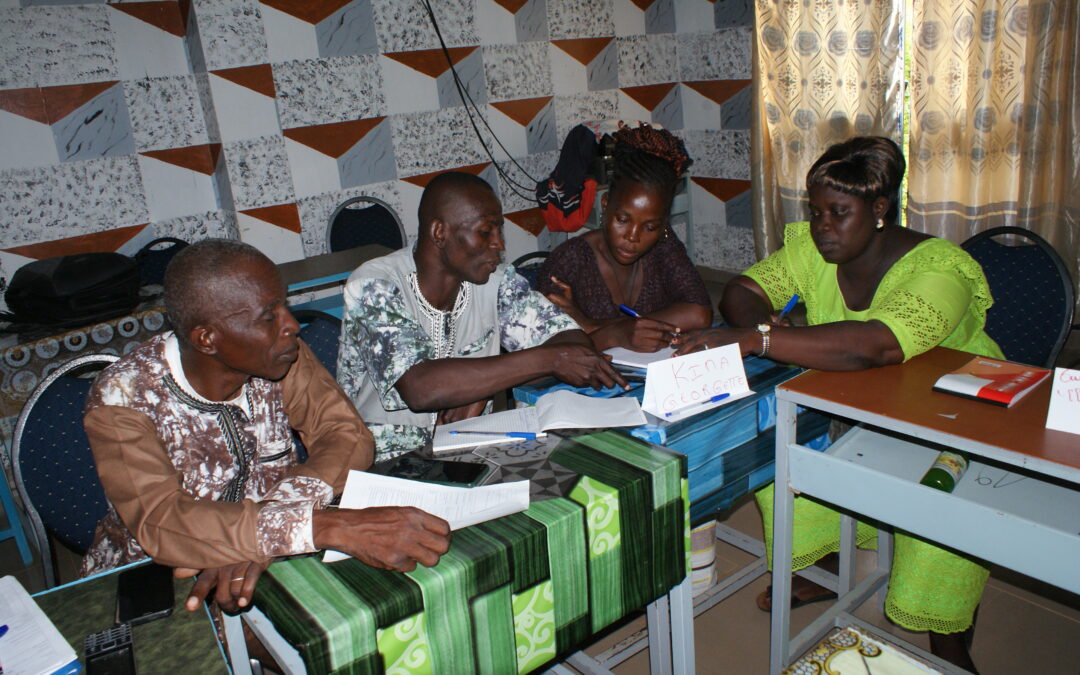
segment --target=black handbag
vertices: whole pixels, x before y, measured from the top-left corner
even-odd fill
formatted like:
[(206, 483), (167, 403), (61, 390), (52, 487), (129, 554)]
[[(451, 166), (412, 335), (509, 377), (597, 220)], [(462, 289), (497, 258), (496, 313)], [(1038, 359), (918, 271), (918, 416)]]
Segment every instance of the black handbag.
[(136, 261), (131, 257), (113, 252), (94, 252), (55, 257), (31, 262), (18, 269), (9, 282), (4, 298), (12, 315), (4, 317), (16, 324), (32, 324), (54, 327), (74, 327), (87, 325), (124, 315), (132, 311), (139, 302), (140, 277)]

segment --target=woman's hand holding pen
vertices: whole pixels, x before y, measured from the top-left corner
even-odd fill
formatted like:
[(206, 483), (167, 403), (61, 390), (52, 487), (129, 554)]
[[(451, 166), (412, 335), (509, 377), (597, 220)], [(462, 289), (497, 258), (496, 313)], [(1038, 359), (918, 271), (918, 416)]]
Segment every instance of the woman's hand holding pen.
[(618, 344), (628, 345), (629, 349), (641, 352), (654, 352), (671, 345), (680, 333), (680, 327), (666, 322), (641, 316), (633, 309), (625, 305), (619, 305), (619, 309), (630, 317), (616, 322), (611, 326), (611, 330), (618, 334), (619, 340)]

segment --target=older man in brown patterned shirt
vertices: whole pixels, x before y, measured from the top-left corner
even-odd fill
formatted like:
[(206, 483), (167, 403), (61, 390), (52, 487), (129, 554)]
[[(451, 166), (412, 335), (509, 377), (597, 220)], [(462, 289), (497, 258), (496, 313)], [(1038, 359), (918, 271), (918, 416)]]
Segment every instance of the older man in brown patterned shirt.
[[(272, 558), (330, 548), (346, 552), (373, 566), (408, 571), (418, 563), (433, 566), (448, 548), (449, 528), (443, 520), (412, 508), (340, 510), (322, 508), (342, 489), (349, 469), (364, 469), (371, 463), (373, 438), (349, 400), (296, 334), (300, 328), (285, 306), (285, 289), (274, 264), (251, 246), (230, 240), (207, 240), (186, 248), (173, 259), (165, 278), (166, 307), (175, 331), (149, 340), (101, 373), (90, 392), (84, 422), (110, 507), (83, 562), (82, 574), (90, 574), (148, 556), (183, 575), (203, 571), (187, 603), (191, 610), (216, 587), (216, 599), (227, 611), (248, 605), (257, 579)], [(298, 464), (290, 430), (296, 428), (310, 453), (307, 462)]]

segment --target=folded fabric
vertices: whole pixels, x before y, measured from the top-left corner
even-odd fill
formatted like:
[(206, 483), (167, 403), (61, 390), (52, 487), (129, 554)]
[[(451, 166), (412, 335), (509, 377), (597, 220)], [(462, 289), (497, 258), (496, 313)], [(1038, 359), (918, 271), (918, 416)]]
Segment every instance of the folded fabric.
[[(574, 231), (582, 226), (591, 210), (596, 188), (596, 181), (587, 177), (596, 154), (597, 146), (595, 133), (586, 126), (578, 125), (571, 130), (564, 142), (557, 165), (549, 177), (537, 184), (536, 197), (549, 228), (554, 231)], [(585, 192), (591, 189), (591, 195)]]

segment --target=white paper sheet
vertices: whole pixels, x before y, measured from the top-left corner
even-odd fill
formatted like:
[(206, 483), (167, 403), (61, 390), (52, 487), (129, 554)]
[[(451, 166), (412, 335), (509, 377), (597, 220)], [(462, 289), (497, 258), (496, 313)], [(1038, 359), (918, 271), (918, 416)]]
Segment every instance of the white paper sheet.
[[(642, 409), (660, 420), (675, 421), (728, 403), (753, 393), (749, 388), (738, 344), (731, 344), (649, 364), (647, 374)], [(711, 397), (727, 394), (727, 398), (717, 401), (710, 401)]]
[[(387, 506), (413, 506), (447, 521), (454, 530), (525, 510), (530, 506), (529, 481), (521, 481), (477, 487), (454, 487), (375, 474), (354, 470), (349, 473), (340, 504), (342, 509), (358, 509)], [(322, 562), (333, 562), (347, 558), (348, 554), (327, 549)]]
[(0, 577), (0, 625), (8, 625), (8, 632), (0, 638), (0, 661), (4, 673), (24, 675), (35, 675), (52, 673), (76, 660), (75, 651), (14, 576)]

